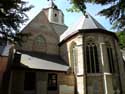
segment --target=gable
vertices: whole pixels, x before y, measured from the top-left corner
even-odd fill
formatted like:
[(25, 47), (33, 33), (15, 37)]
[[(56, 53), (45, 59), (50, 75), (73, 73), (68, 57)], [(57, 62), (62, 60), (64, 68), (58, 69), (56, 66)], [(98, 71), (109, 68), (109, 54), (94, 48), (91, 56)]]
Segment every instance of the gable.
[[(49, 22), (48, 19), (43, 11), (41, 11), (28, 25), (21, 31), (24, 33), (28, 33), (35, 34), (41, 32), (43, 33), (45, 31), (50, 33), (54, 35), (54, 37), (57, 37), (57, 35), (53, 28)], [(33, 31), (36, 30), (35, 32)]]
[[(22, 47), (18, 47), (18, 49), (30, 51), (36, 51), (48, 53), (53, 54), (58, 54), (58, 46), (59, 38), (57, 34), (54, 29), (49, 22), (43, 11), (41, 11), (27, 26), (23, 29), (22, 33), (29, 33), (32, 35), (28, 38), (24, 38), (24, 41), (26, 42), (24, 42)], [(37, 36), (38, 38), (39, 36), (43, 36), (41, 38), (45, 40), (45, 44), (44, 42), (43, 47), (39, 47), (40, 44), (37, 44), (36, 42), (38, 42), (42, 40), (37, 40)], [(33, 43), (35, 42), (35, 44)], [(44, 46), (44, 50), (43, 48)]]

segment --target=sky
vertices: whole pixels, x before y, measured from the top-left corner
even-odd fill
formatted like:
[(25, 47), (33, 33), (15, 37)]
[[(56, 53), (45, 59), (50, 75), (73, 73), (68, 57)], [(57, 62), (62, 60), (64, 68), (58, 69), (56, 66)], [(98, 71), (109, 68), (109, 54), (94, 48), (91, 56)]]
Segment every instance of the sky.
[[(83, 14), (80, 12), (81, 13), (77, 13), (73, 12), (75, 13), (67, 12), (66, 9), (67, 9), (71, 6), (69, 1), (71, 0), (54, 0), (55, 3), (58, 7), (60, 9), (63, 11), (65, 18), (64, 16), (65, 24), (68, 26), (70, 26), (76, 22)], [(100, 16), (96, 14), (100, 11), (100, 10), (105, 8), (107, 6), (102, 7), (101, 5), (91, 4), (87, 4), (87, 12), (93, 16), (96, 20), (108, 30), (113, 31), (111, 28), (111, 24), (109, 23), (108, 18), (107, 20), (104, 16)], [(29, 11), (27, 12), (27, 16), (28, 15), (30, 20), (27, 22), (30, 22), (42, 9), (47, 7), (50, 1), (48, 3), (48, 0), (23, 0), (30, 3), (26, 4), (28, 5), (32, 5), (35, 7), (33, 8)]]

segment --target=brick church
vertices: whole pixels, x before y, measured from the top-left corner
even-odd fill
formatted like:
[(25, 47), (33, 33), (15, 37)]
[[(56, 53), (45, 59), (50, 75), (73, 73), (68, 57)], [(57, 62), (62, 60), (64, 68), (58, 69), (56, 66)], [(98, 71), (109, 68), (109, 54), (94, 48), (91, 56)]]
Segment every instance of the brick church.
[(1, 49), (5, 49), (0, 52), (0, 60), (3, 60), (4, 62), (0, 61), (0, 90), (1, 94), (125, 94), (125, 67), (118, 43), (118, 39), (115, 33), (108, 31), (99, 23), (88, 13), (87, 13), (78, 19), (75, 24), (68, 28), (64, 23), (64, 15), (62, 11), (57, 7), (53, 1), (51, 1), (48, 7), (43, 9), (22, 31), (22, 33), (29, 33), (32, 35), (29, 37), (24, 37), (23, 39), (24, 41), (23, 46), (15, 45), (16, 51), (13, 47), (8, 44)]

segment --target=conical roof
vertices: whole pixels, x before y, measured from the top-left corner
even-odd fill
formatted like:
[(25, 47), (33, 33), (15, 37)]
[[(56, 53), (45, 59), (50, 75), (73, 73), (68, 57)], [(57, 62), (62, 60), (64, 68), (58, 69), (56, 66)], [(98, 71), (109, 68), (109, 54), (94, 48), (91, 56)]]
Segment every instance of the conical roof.
[(79, 20), (73, 25), (66, 30), (60, 37), (60, 41), (64, 40), (65, 38), (69, 37), (74, 34), (78, 32), (78, 30), (82, 30), (91, 29), (102, 29), (107, 30), (98, 22), (88, 13), (84, 14), (86, 15), (81, 16)]

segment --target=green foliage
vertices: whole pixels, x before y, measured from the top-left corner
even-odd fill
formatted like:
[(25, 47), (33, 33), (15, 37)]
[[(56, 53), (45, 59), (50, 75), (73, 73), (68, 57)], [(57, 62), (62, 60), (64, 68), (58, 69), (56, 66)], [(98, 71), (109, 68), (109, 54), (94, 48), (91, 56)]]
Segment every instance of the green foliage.
[(19, 30), (21, 26), (21, 24), (22, 24), (28, 20), (28, 15), (27, 17), (26, 12), (30, 10), (33, 6), (30, 6), (26, 7), (27, 2), (25, 2), (22, 0), (0, 0), (0, 34), (2, 34), (2, 38), (7, 39), (5, 40), (16, 41), (18, 40), (15, 40), (17, 36), (16, 36), (19, 31)]
[(113, 26), (112, 28), (114, 29), (118, 29), (120, 31), (125, 30), (125, 1), (123, 0), (69, 0), (71, 1), (71, 5), (72, 5), (70, 9), (69, 7), (69, 11), (73, 12), (75, 12), (73, 11), (78, 12), (74, 10), (78, 10), (78, 9), (84, 13), (85, 13), (86, 9), (85, 3), (88, 3), (99, 4), (103, 6), (106, 5), (110, 6), (105, 9), (101, 10), (98, 14), (102, 15), (103, 16), (104, 16), (109, 19), (109, 20)]
[(119, 32), (116, 33), (119, 39), (120, 45), (120, 47), (121, 49), (125, 48), (125, 32), (123, 31)]
[(71, 6), (72, 7), (66, 10), (69, 12), (78, 12), (83, 11), (81, 12), (85, 13), (86, 6), (85, 5), (85, 0), (70, 0)]
[(111, 23), (112, 25), (113, 23), (113, 27), (112, 28), (114, 29), (118, 29), (119, 31), (124, 30), (125, 30), (125, 23), (124, 25), (125, 21), (125, 5), (124, 0), (112, 0), (115, 2), (112, 2), (111, 6), (108, 8), (101, 11), (100, 10), (100, 14), (101, 14), (107, 17), (107, 19), (108, 17)]

